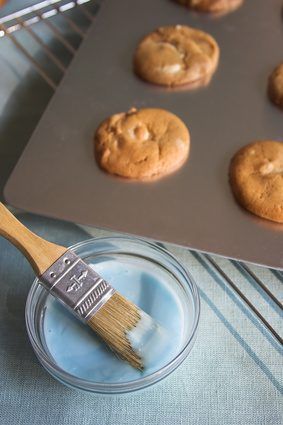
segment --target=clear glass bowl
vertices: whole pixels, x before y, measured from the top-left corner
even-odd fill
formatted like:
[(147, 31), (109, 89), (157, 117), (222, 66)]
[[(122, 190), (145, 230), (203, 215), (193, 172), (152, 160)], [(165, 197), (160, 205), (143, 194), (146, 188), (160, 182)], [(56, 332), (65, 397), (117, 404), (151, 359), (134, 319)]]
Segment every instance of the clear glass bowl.
[(157, 244), (134, 238), (120, 236), (92, 239), (76, 245), (70, 248), (86, 262), (93, 265), (96, 270), (125, 296), (133, 301), (172, 333), (172, 347), (171, 358), (162, 359), (144, 372), (139, 372), (114, 357), (96, 337), (90, 328), (81, 323), (74, 317), (35, 280), (30, 290), (26, 305), (26, 325), (28, 334), (35, 353), (41, 363), (50, 374), (61, 382), (71, 387), (91, 392), (112, 394), (129, 392), (145, 388), (163, 379), (178, 367), (191, 351), (194, 343), (199, 320), (200, 306), (198, 291), (192, 278), (184, 266), (171, 254)]

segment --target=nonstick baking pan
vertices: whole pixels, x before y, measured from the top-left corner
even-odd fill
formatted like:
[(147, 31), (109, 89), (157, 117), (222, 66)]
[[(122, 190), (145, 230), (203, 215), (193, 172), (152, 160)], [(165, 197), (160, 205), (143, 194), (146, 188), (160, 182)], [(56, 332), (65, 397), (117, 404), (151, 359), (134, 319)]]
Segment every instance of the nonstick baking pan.
[[(218, 17), (192, 12), (171, 0), (104, 0), (89, 32), (50, 103), (6, 186), (5, 197), (10, 204), (35, 213), (173, 243), (194, 249), (277, 268), (283, 268), (283, 226), (255, 216), (245, 211), (235, 202), (229, 186), (228, 175), (229, 162), (234, 153), (242, 146), (254, 140), (282, 140), (283, 124), (283, 113), (270, 103), (266, 93), (267, 78), (274, 67), (282, 61), (283, 29), (281, 0), (248, 0), (235, 12)], [(149, 183), (131, 182), (109, 176), (98, 168), (93, 156), (93, 134), (100, 122), (111, 114), (127, 110), (133, 107), (155, 107), (167, 109), (176, 114), (185, 122), (191, 132), (191, 153), (188, 161), (181, 170), (163, 179)], [(176, 24), (188, 25), (209, 32), (217, 41), (221, 50), (219, 66), (209, 86), (193, 90), (173, 90), (147, 84), (134, 75), (132, 68), (133, 53), (138, 42), (142, 37), (159, 26)]]

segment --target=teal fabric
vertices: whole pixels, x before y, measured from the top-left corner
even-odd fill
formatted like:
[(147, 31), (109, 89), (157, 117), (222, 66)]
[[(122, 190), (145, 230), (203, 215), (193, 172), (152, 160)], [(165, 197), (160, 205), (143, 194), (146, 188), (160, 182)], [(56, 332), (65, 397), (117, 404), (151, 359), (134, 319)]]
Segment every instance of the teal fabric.
[[(1, 425), (52, 425), (56, 424), (69, 425), (77, 424), (110, 425), (173, 425), (206, 424), (225, 425), (235, 424), (252, 425), (281, 425), (283, 421), (282, 387), (283, 379), (282, 349), (239, 300), (220, 277), (210, 269), (201, 255), (191, 253), (186, 249), (168, 247), (190, 270), (198, 284), (201, 296), (201, 317), (197, 341), (190, 355), (178, 369), (164, 381), (141, 392), (118, 396), (104, 396), (85, 393), (70, 389), (55, 381), (39, 364), (29, 343), (25, 328), (24, 317), (25, 302), (33, 277), (33, 272), (24, 258), (6, 240), (0, 239), (0, 399)], [(87, 231), (74, 225), (20, 213), (19, 218), (34, 231), (52, 241), (68, 245), (90, 237)], [(217, 258), (218, 262), (265, 314), (277, 330), (282, 330), (282, 316), (279, 310), (229, 261)], [(282, 297), (282, 282), (276, 273), (253, 266), (253, 270), (267, 282), (272, 290)], [(99, 236), (106, 233), (93, 229), (92, 234)]]
[[(7, 242), (0, 238), (0, 424), (7, 425), (205, 425), (283, 425), (283, 403), (282, 399), (283, 371), (282, 349), (219, 276), (209, 268), (201, 255), (191, 253), (187, 250), (169, 246), (170, 250), (189, 268), (199, 287), (201, 298), (201, 316), (198, 337), (192, 352), (183, 364), (164, 381), (144, 391), (120, 396), (98, 396), (72, 390), (54, 380), (39, 364), (29, 343), (25, 328), (24, 315), (25, 301), (34, 276), (26, 260)], [(28, 139), (52, 92), (23, 57), (13, 47), (8, 39), (1, 39), (0, 48), (0, 199), (4, 184), (16, 160)], [(18, 217), (34, 231), (52, 241), (67, 245), (89, 238), (90, 234), (98, 236), (105, 233), (94, 229), (83, 229), (78, 226), (21, 213)], [(227, 260), (216, 258), (217, 261), (278, 331), (282, 332), (282, 313), (237, 267)], [(283, 299), (283, 285), (282, 276), (270, 270), (252, 266), (253, 271), (265, 281), (273, 292)], [(2, 15), (33, 3), (37, 0), (12, 0), (0, 11)], [(23, 41), (30, 52), (42, 61), (43, 55), (27, 36)], [(54, 43), (49, 33), (42, 28), (37, 28), (45, 41)], [(67, 63), (66, 53), (60, 46), (53, 45), (61, 58)], [(50, 64), (45, 61), (46, 69), (50, 72)], [(55, 80), (59, 75), (53, 70)]]

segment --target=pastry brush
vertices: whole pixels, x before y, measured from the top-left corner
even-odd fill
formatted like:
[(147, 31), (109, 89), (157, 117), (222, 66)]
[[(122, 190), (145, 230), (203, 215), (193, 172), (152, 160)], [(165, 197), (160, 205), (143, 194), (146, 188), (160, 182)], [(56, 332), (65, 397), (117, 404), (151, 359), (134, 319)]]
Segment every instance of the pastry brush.
[(2, 203), (0, 203), (0, 234), (16, 246), (25, 256), (31, 265), (41, 284), (73, 313), (81, 320), (91, 327), (118, 356), (136, 368), (142, 370), (144, 366), (143, 357), (145, 350), (152, 348), (156, 349), (155, 335), (160, 334), (160, 326), (148, 315), (120, 294), (88, 265), (73, 252), (62, 246), (49, 242), (34, 234), (16, 219)]

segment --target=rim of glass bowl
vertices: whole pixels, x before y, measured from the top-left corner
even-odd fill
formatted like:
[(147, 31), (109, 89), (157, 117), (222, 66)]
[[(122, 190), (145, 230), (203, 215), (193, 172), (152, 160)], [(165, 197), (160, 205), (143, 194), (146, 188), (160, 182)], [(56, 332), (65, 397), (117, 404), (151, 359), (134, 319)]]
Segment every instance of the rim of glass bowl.
[[(37, 336), (34, 313), (31, 315), (31, 307), (34, 296), (38, 288), (45, 290), (39, 283), (39, 279), (35, 279), (29, 292), (26, 303), (25, 316), (27, 330), (30, 341), (39, 360), (46, 369), (57, 379), (69, 386), (88, 391), (98, 393), (110, 394), (130, 392), (147, 387), (159, 381), (167, 376), (181, 364), (190, 352), (194, 342), (198, 325), (200, 312), (200, 301), (197, 287), (192, 277), (186, 268), (179, 261), (175, 256), (158, 244), (141, 238), (124, 236), (102, 237), (92, 238), (76, 244), (70, 247), (69, 249), (76, 252), (88, 245), (98, 242), (118, 242), (129, 243), (149, 249), (149, 254), (148, 259), (152, 260), (150, 256), (150, 249), (162, 254), (175, 265), (184, 278), (191, 291), (194, 307), (194, 319), (191, 332), (183, 348), (173, 359), (160, 369), (151, 374), (132, 381), (120, 383), (110, 383), (94, 382), (79, 378), (65, 371), (56, 365), (44, 350)], [(158, 262), (154, 259), (155, 263), (164, 268), (171, 273), (173, 272), (163, 264)], [(109, 254), (121, 251), (121, 248), (115, 247), (115, 251), (110, 251)], [(102, 251), (98, 255), (107, 254), (107, 251)], [(137, 252), (128, 252), (129, 253), (139, 255)], [(92, 254), (88, 253), (84, 258), (86, 258)], [(176, 276), (176, 280), (183, 286), (179, 281)], [(122, 253), (127, 253), (124, 249)]]

